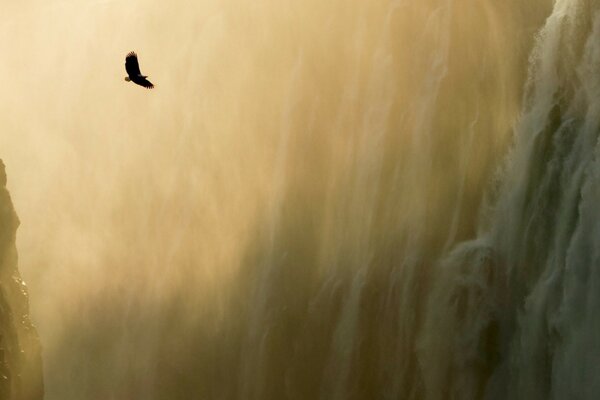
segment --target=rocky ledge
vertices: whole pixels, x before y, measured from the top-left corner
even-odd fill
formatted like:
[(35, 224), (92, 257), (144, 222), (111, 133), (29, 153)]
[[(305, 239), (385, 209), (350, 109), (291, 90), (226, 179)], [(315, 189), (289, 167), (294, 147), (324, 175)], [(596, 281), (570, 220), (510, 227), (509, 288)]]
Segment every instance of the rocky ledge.
[(27, 289), (21, 277), (17, 267), (16, 231), (19, 225), (19, 220), (14, 209), (10, 195), (6, 188), (7, 180), (4, 163), (0, 159), (0, 400), (43, 400), (43, 386), (40, 344), (37, 332), (29, 317), (29, 305)]

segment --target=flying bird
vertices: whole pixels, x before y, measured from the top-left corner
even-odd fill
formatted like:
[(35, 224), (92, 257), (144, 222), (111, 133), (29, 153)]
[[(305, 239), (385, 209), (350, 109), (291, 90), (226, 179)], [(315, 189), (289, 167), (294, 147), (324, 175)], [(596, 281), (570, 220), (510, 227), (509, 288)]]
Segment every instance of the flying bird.
[(128, 75), (125, 79), (125, 81), (130, 81), (134, 83), (144, 87), (148, 89), (152, 89), (155, 87), (150, 81), (146, 80), (147, 76), (141, 74), (136, 52), (131, 52), (126, 55), (125, 65), (126, 71)]

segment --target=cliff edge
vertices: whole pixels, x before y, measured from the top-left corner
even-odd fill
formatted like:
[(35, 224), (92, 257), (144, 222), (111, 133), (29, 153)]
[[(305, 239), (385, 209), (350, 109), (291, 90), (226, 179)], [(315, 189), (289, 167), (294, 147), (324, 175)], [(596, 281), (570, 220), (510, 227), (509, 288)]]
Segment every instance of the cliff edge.
[(14, 209), (10, 195), (6, 188), (7, 179), (4, 163), (0, 159), (0, 400), (43, 400), (43, 386), (40, 344), (36, 329), (31, 322), (29, 315), (29, 306), (27, 289), (17, 268), (16, 232), (19, 225), (19, 220)]

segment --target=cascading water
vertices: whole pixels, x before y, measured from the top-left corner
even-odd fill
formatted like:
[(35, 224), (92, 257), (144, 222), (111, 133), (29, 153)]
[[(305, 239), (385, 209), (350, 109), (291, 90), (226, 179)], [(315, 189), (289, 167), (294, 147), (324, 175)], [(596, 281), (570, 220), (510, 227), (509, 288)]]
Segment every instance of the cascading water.
[[(32, 313), (44, 347), (46, 400), (167, 399), (311, 400), (406, 399), (596, 399), (600, 393), (594, 365), (599, 358), (597, 273), (599, 242), (600, 166), (597, 159), (600, 114), (600, 4), (591, 0), (457, 0), (264, 2), (175, 0), (170, 6), (138, 0), (126, 7), (114, 1), (79, 4), (28, 2), (0, 21), (0, 32), (17, 31), (24, 40), (0, 68), (10, 93), (35, 88), (27, 101), (3, 99), (2, 123), (20, 134), (0, 136), (0, 148), (11, 173), (9, 187), (22, 223), (18, 239), (22, 274), (30, 283)], [(137, 52), (157, 87), (151, 96), (110, 83), (119, 58), (131, 50), (131, 41), (148, 44)], [(46, 59), (46, 68), (34, 74), (15, 73), (33, 61), (32, 55)], [(99, 54), (98, 65), (87, 66), (90, 44)], [(66, 20), (88, 27), (74, 35)]]
[[(558, 1), (539, 36), (531, 59), (528, 87), (513, 149), (508, 157), (494, 205), (485, 217), (476, 239), (459, 245), (439, 264), (441, 272), (429, 301), (420, 347), (421, 359), (429, 398), (556, 399), (597, 397), (599, 388), (593, 369), (598, 359), (595, 310), (598, 299), (594, 292), (594, 271), (597, 266), (598, 217), (595, 205), (598, 200), (597, 162), (598, 118), (598, 85), (600, 14), (592, 2)], [(435, 333), (445, 331), (443, 338)]]

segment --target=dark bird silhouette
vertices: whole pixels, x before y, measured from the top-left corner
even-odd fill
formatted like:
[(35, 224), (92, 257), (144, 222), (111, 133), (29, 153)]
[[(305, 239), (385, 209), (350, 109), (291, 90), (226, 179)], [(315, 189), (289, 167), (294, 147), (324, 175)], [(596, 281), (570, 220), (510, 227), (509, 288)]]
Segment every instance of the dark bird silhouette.
[(148, 89), (152, 89), (155, 87), (150, 81), (146, 80), (147, 76), (142, 75), (140, 69), (136, 52), (131, 52), (127, 54), (125, 62), (125, 67), (128, 74), (124, 81), (130, 81), (134, 83), (144, 87)]

